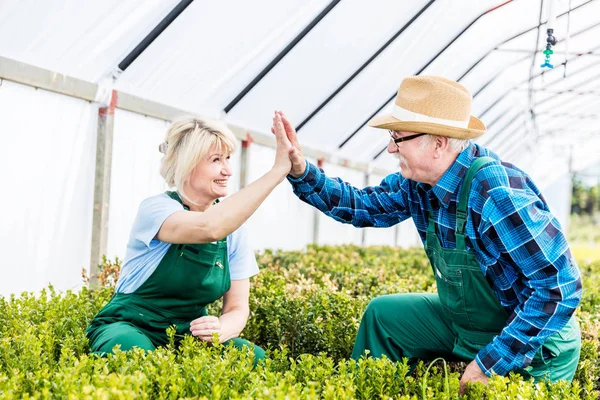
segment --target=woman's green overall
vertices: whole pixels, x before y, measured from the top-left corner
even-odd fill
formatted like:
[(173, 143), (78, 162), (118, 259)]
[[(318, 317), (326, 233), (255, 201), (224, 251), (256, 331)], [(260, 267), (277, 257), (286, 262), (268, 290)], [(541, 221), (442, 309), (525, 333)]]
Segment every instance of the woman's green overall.
[[(172, 244), (152, 275), (136, 290), (131, 294), (116, 293), (92, 321), (86, 332), (89, 340), (91, 350), (96, 353), (110, 353), (115, 345), (120, 344), (121, 350), (128, 350), (135, 346), (147, 350), (153, 350), (159, 346), (165, 346), (168, 342), (166, 329), (174, 325), (176, 329), (175, 339), (178, 344), (185, 334), (190, 334), (190, 321), (207, 315), (206, 306), (220, 298), (229, 290), (231, 285), (226, 237), (218, 242), (202, 244)], [(226, 342), (240, 348), (246, 345), (254, 350), (255, 362), (264, 358), (264, 350), (243, 339), (235, 338)], [(176, 192), (165, 192), (172, 198), (183, 204)]]
[[(468, 197), (474, 175), (486, 163), (495, 161), (489, 157), (482, 157), (473, 162), (466, 175), (461, 192), (457, 209), (456, 232), (456, 249), (443, 248), (436, 234), (433, 216), (429, 213), (429, 222), (426, 238), (425, 250), (433, 268), (438, 294), (403, 294), (382, 296), (371, 301), (363, 316), (351, 358), (357, 359), (368, 350), (370, 356), (379, 357), (384, 355), (397, 362), (406, 356), (413, 366), (417, 359), (430, 360), (440, 356), (452, 360), (471, 361), (507, 324), (507, 315), (484, 276), (474, 254), (465, 249), (465, 232)], [(560, 331), (547, 339), (535, 355), (530, 366), (518, 372), (525, 376), (532, 376), (537, 379), (547, 378), (553, 381), (560, 379), (571, 380), (577, 367), (581, 345), (579, 327), (575, 318), (571, 317), (567, 325)]]

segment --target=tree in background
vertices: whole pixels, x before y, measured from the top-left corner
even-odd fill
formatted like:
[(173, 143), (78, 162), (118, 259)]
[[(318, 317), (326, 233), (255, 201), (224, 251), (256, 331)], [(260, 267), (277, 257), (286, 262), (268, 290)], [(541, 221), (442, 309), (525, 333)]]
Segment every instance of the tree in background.
[(573, 183), (571, 207), (571, 214), (586, 215), (593, 215), (600, 211), (600, 184), (592, 185), (587, 185), (581, 180), (575, 177)]

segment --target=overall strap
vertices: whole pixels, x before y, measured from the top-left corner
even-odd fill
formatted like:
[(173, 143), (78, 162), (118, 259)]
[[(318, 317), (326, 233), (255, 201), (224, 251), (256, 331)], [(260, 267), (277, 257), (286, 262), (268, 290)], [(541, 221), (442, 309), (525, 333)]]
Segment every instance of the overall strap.
[(165, 194), (169, 196), (171, 198), (179, 202), (183, 206), (185, 210), (189, 211), (189, 207), (186, 206), (179, 195), (176, 191), (166, 191)]
[[(171, 198), (179, 202), (183, 206), (186, 211), (189, 211), (189, 207), (183, 203), (183, 202), (180, 196), (177, 191), (166, 191), (165, 194), (169, 196)], [(217, 204), (221, 201), (218, 199), (217, 199), (213, 202), (213, 205)]]
[(467, 212), (468, 200), (473, 179), (476, 173), (487, 163), (497, 161), (493, 158), (488, 156), (484, 156), (478, 158), (473, 161), (466, 174), (463, 182), (459, 198), (456, 215), (456, 249), (465, 250), (465, 243), (464, 232), (468, 215)]

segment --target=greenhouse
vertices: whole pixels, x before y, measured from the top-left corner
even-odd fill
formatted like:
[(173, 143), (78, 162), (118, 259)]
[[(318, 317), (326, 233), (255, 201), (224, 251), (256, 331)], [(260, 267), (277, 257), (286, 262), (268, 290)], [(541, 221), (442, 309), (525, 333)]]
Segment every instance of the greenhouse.
[[(94, 1), (54, 0), (0, 0), (0, 128), (5, 195), (2, 201), (2, 241), (5, 254), (0, 273), (0, 398), (515, 398), (600, 399), (600, 57), (600, 0), (393, 0), (226, 1), (160, 0)], [(189, 275), (197, 263), (210, 265), (209, 278), (223, 280), (213, 297), (203, 292), (207, 279)], [(436, 318), (416, 306), (417, 295), (441, 305)], [(139, 326), (151, 323), (154, 334)]]

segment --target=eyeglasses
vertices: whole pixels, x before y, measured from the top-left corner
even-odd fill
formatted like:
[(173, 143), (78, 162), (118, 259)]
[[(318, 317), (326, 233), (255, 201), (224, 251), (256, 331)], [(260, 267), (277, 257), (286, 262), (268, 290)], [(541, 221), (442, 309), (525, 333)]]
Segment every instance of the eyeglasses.
[(401, 138), (395, 138), (394, 135), (395, 130), (388, 130), (389, 133), (391, 138), (396, 144), (414, 139), (421, 136), (426, 135), (426, 133), (420, 133), (413, 135), (406, 136)]

